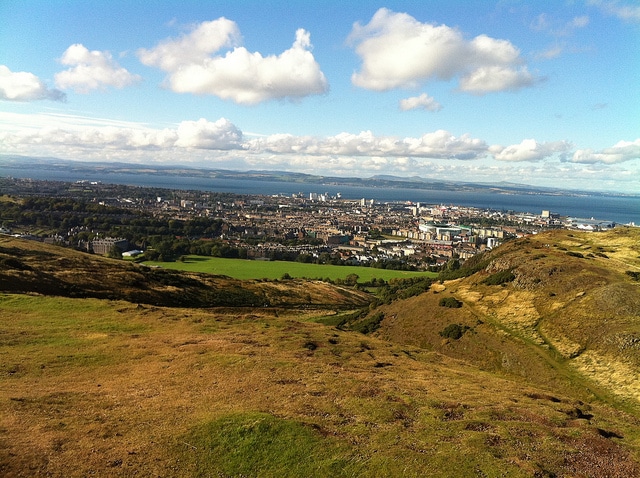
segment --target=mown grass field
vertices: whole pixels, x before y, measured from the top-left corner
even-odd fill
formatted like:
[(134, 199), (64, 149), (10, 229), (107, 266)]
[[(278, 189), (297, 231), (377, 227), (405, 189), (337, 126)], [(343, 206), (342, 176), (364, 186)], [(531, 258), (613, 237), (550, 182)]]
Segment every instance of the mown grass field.
[(148, 261), (143, 263), (150, 266), (159, 266), (163, 268), (228, 276), (234, 278), (243, 280), (250, 279), (280, 279), (283, 275), (288, 274), (294, 278), (324, 279), (328, 278), (332, 280), (344, 279), (350, 274), (355, 274), (359, 277), (358, 282), (367, 282), (374, 278), (387, 280), (395, 278), (430, 277), (437, 277), (436, 273), (422, 272), (398, 271), (365, 267), (349, 266), (340, 266), (320, 264), (307, 264), (296, 262), (274, 261), (260, 261), (220, 258), (190, 255), (182, 262), (160, 262)]

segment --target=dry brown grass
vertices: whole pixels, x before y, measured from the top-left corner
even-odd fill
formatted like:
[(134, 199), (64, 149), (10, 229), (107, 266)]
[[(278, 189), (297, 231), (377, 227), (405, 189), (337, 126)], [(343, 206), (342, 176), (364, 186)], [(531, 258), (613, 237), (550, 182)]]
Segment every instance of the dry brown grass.
[[(438, 293), (451, 295), (464, 302), (464, 307), (456, 311), (439, 310), (432, 292), (406, 303), (390, 306), (388, 314), (395, 318), (384, 322), (379, 335), (390, 340), (423, 346), (469, 360), (486, 368), (523, 376), (536, 383), (565, 382), (565, 386), (576, 389), (587, 389), (599, 396), (612, 394), (624, 399), (632, 399), (638, 407), (638, 385), (634, 378), (640, 370), (640, 284), (624, 272), (640, 268), (640, 229), (623, 228), (603, 233), (586, 233), (563, 231), (553, 231), (506, 244), (489, 255), (490, 260), (487, 269), (465, 279), (450, 282), (442, 286)], [(448, 323), (460, 322), (473, 328), (471, 332), (454, 344), (442, 342), (436, 333)], [(516, 277), (513, 282), (497, 286), (483, 284), (483, 278), (501, 270), (511, 270)]]
[[(4, 297), (0, 303), (3, 319), (1, 357), (12, 364), (0, 377), (0, 471), (3, 476), (191, 476), (190, 449), (201, 445), (185, 442), (183, 436), (202, 423), (233, 414), (259, 412), (296, 421), (317, 431), (319, 439), (337, 441), (347, 447), (350, 462), (359, 476), (455, 476), (478, 469), (490, 475), (500, 470), (511, 476), (531, 476), (544, 470), (564, 477), (572, 466), (582, 466), (577, 454), (590, 452), (603, 463), (615, 454), (615, 463), (604, 464), (600, 476), (622, 476), (623, 472), (640, 470), (634, 460), (637, 419), (600, 405), (578, 404), (571, 398), (493, 376), (464, 363), (437, 354), (289, 318), (191, 309), (141, 308), (126, 303), (91, 300), (63, 299)], [(597, 430), (604, 430), (621, 438), (604, 438)]]

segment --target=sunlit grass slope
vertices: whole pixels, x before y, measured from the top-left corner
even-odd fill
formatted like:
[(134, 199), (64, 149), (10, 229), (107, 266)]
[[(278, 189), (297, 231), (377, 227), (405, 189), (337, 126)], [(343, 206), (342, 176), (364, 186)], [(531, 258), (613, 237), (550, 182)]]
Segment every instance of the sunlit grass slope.
[[(470, 361), (487, 370), (525, 378), (532, 383), (568, 387), (584, 399), (613, 397), (637, 410), (640, 405), (640, 283), (635, 277), (640, 273), (640, 228), (619, 228), (609, 232), (589, 233), (570, 231), (554, 231), (507, 243), (484, 257), (484, 269), (469, 277), (437, 286), (420, 296), (382, 308), (385, 316), (378, 333), (382, 337), (395, 342), (416, 345)], [(450, 323), (469, 327), (461, 338), (454, 340), (442, 337), (441, 333)], [(443, 297), (454, 297), (463, 306), (453, 309), (439, 306)]]
[(307, 476), (448, 476), (636, 476), (640, 471), (637, 460), (638, 418), (600, 403), (585, 404), (567, 395), (517, 381), (503, 379), (443, 355), (298, 320), (294, 312), (279, 315), (141, 306), (121, 301), (4, 295), (0, 297), (0, 468), (1, 476), (254, 476), (258, 477)]

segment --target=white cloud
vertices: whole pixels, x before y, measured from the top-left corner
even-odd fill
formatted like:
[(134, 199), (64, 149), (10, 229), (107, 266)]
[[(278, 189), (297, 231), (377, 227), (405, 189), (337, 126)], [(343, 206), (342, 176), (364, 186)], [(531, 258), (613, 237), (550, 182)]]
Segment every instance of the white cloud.
[(568, 22), (563, 19), (551, 18), (546, 14), (542, 13), (532, 23), (530, 27), (533, 31), (545, 33), (550, 36), (554, 37), (554, 44), (545, 50), (533, 53), (535, 59), (549, 60), (558, 57), (566, 51), (575, 52), (581, 50), (567, 43), (566, 37), (571, 37), (577, 29), (585, 28), (589, 25), (590, 19), (588, 15), (577, 16), (573, 18)]
[(198, 25), (188, 34), (183, 35), (177, 39), (166, 39), (151, 49), (140, 48), (137, 53), (140, 60), (144, 65), (157, 67), (167, 72), (174, 72), (184, 65), (204, 63), (210, 55), (225, 47), (238, 46), (241, 41), (241, 35), (236, 23), (223, 17), (216, 20), (204, 22)]
[[(278, 55), (263, 56), (260, 52), (249, 52), (246, 48), (239, 46), (240, 34), (235, 23), (223, 18), (201, 24), (190, 33), (176, 40), (165, 40), (151, 50), (140, 49), (137, 54), (144, 64), (158, 67), (168, 73), (167, 83), (171, 90), (181, 93), (208, 94), (241, 104), (250, 105), (274, 99), (299, 99), (309, 95), (325, 93), (328, 89), (327, 81), (311, 51), (310, 33), (298, 28), (293, 46)], [(235, 47), (223, 54), (217, 54), (222, 48)]]
[[(247, 140), (239, 128), (225, 118), (212, 122), (202, 118), (196, 121), (183, 121), (174, 128), (156, 129), (133, 123), (122, 124), (105, 120), (90, 120), (86, 118), (60, 115), (42, 115), (31, 120), (31, 126), (4, 128), (0, 136), (1, 143), (8, 149), (51, 148), (48, 154), (54, 156), (65, 148), (71, 148), (75, 151), (166, 151), (175, 153), (177, 159), (185, 151), (205, 150), (228, 151), (235, 150), (254, 155), (299, 156), (308, 156), (310, 161), (316, 161), (321, 157), (348, 158), (366, 158), (371, 163), (381, 164), (385, 161), (398, 164), (416, 158), (474, 160), (488, 156), (489, 148), (483, 140), (464, 135), (456, 137), (443, 129), (417, 137), (400, 138), (391, 136), (376, 136), (370, 130), (356, 134), (344, 132), (330, 137), (297, 136), (286, 134), (278, 134)], [(0, 113), (0, 126), (6, 123), (16, 125), (26, 121), (28, 115), (6, 114)]]
[(454, 159), (465, 160), (478, 159), (486, 156), (488, 151), (488, 147), (485, 141), (480, 139), (474, 138), (467, 134), (457, 137), (444, 130), (439, 130), (432, 133), (428, 133), (419, 138), (407, 138), (403, 141), (409, 145), (409, 152), (411, 156), (416, 156), (428, 158)]
[(616, 0), (591, 0), (589, 3), (600, 7), (605, 13), (619, 18), (624, 21), (633, 22), (640, 22), (640, 5), (635, 4), (635, 5), (622, 4)]
[(478, 68), (460, 80), (460, 89), (467, 92), (480, 95), (491, 92), (508, 91), (512, 91), (527, 87), (535, 83), (536, 81), (532, 74), (527, 71), (526, 67), (521, 67), (517, 69), (500, 66), (489, 66)]
[(535, 54), (535, 59), (541, 59), (548, 60), (559, 57), (563, 52), (563, 48), (557, 45), (554, 45), (546, 50)]
[(447, 26), (421, 23), (406, 13), (396, 13), (381, 7), (366, 26), (355, 23), (348, 39), (362, 60), (362, 71), (352, 74), (353, 85), (376, 91), (384, 91), (396, 88), (413, 88), (430, 79), (449, 80), (455, 77), (462, 77), (461, 90), (476, 94), (515, 89), (531, 86), (537, 81), (523, 63), (518, 49), (507, 40), (494, 39), (486, 35), (480, 35), (469, 41), (456, 29)]
[(530, 28), (534, 31), (543, 32), (555, 37), (571, 36), (575, 30), (586, 27), (590, 22), (589, 16), (585, 15), (577, 16), (566, 22), (562, 20), (554, 18), (550, 18), (547, 14), (542, 13), (532, 22)]
[[(106, 150), (115, 151), (147, 150), (158, 151), (164, 150), (176, 152), (195, 149), (225, 151), (242, 148), (242, 132), (225, 117), (213, 122), (202, 119), (195, 121), (183, 121), (175, 128), (150, 128), (140, 124), (113, 122), (108, 120), (90, 119), (65, 115), (40, 115), (32, 121), (31, 127), (25, 126), (11, 130), (5, 128), (5, 133), (0, 135), (0, 140), (4, 146), (15, 149), (33, 147), (52, 147), (51, 155), (69, 148), (75, 151)], [(4, 123), (20, 123), (27, 115), (9, 114), (0, 114), (0, 126)]]
[(526, 161), (538, 161), (549, 158), (555, 155), (567, 153), (571, 148), (571, 144), (565, 141), (546, 142), (540, 143), (533, 139), (524, 139), (521, 143), (505, 147), (497, 146), (492, 146), (490, 149), (495, 159), (501, 161), (519, 162)]
[(60, 60), (61, 64), (72, 67), (55, 75), (55, 80), (57, 87), (65, 89), (72, 89), (79, 93), (87, 93), (92, 90), (103, 89), (109, 86), (117, 88), (123, 88), (141, 80), (140, 76), (132, 74), (118, 64), (109, 52), (103, 51), (90, 51), (81, 44), (73, 44), (65, 51)]
[(26, 114), (0, 111), (0, 146), (2, 153), (29, 156), (45, 156), (92, 161), (116, 161), (151, 165), (161, 163), (176, 165), (183, 164), (239, 170), (255, 169), (288, 170), (317, 174), (361, 177), (370, 174), (418, 175), (434, 179), (491, 182), (498, 181), (525, 182), (532, 185), (556, 185), (560, 176), (566, 188), (584, 189), (586, 184), (595, 189), (637, 192), (640, 162), (640, 139), (630, 142), (624, 141), (601, 151), (581, 149), (568, 158), (570, 144), (564, 141), (544, 142), (528, 139), (511, 146), (488, 146), (484, 140), (465, 135), (455, 136), (443, 129), (415, 137), (377, 136), (369, 130), (355, 134), (346, 132), (330, 137), (297, 136), (282, 134), (249, 139), (228, 119), (183, 121), (170, 127), (152, 127), (139, 123), (54, 113)]
[(177, 134), (173, 131), (168, 129), (162, 130), (126, 129), (106, 126), (101, 128), (86, 128), (79, 130), (75, 130), (52, 127), (47, 127), (36, 131), (15, 133), (7, 135), (2, 138), (3, 142), (14, 147), (35, 146), (49, 146), (55, 151), (60, 151), (61, 147), (77, 150), (105, 149), (117, 151), (142, 150), (158, 150), (170, 147), (176, 142)]
[(27, 72), (12, 72), (6, 65), (0, 65), (0, 100), (17, 101), (29, 101), (47, 99), (58, 101), (64, 101), (66, 98), (64, 93), (56, 89), (50, 89), (34, 74)]
[(571, 22), (567, 25), (573, 28), (583, 28), (587, 26), (589, 24), (590, 20), (588, 16), (586, 15), (581, 15), (583, 16), (574, 17)]
[(174, 145), (180, 147), (202, 149), (223, 150), (236, 149), (240, 147), (242, 139), (242, 133), (238, 128), (225, 118), (222, 118), (214, 122), (210, 122), (203, 118), (197, 121), (182, 121), (178, 127), (177, 132), (178, 138)]
[(425, 93), (422, 93), (421, 95), (400, 100), (399, 106), (402, 111), (406, 111), (418, 109), (423, 109), (429, 111), (439, 111), (442, 109), (442, 105), (436, 101), (433, 97), (431, 97)]
[(439, 130), (432, 133), (428, 133), (418, 138), (400, 138), (388, 136), (376, 136), (370, 131), (365, 131), (355, 134), (344, 132), (337, 135), (324, 138), (315, 138), (310, 136), (276, 135), (250, 140), (244, 144), (249, 151), (285, 154), (330, 155), (398, 158), (405, 157), (449, 159), (477, 159), (487, 155), (488, 147), (483, 140), (472, 138), (468, 135), (457, 137), (444, 130)]
[(640, 139), (631, 142), (627, 141), (621, 141), (609, 148), (604, 149), (600, 151), (594, 151), (591, 149), (581, 149), (576, 151), (572, 157), (571, 161), (575, 163), (585, 163), (589, 164), (598, 163), (611, 164), (620, 163), (628, 161), (640, 159)]

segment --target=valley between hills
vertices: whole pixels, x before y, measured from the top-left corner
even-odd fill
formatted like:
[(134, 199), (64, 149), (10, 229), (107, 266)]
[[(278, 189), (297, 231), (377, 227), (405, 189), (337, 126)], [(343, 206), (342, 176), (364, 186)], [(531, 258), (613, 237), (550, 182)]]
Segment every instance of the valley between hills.
[(206, 274), (169, 271), (6, 236), (0, 236), (0, 475), (7, 477), (45, 476), (58, 477), (104, 476), (335, 477), (631, 477), (640, 473), (640, 228), (619, 227), (605, 232), (549, 231), (511, 241), (470, 259), (423, 290), (404, 293), (402, 283), (383, 299), (373, 290), (312, 280), (240, 280)]

